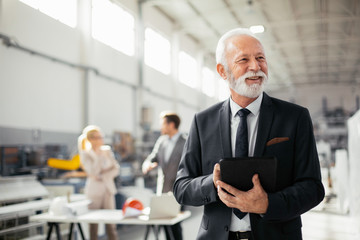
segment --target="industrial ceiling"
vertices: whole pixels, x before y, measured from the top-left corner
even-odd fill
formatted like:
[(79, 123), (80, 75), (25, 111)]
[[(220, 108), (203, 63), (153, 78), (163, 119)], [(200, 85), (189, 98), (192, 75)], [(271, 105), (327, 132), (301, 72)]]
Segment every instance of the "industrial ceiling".
[(258, 34), (266, 50), (270, 73), (269, 87), (274, 90), (278, 89), (318, 84), (335, 84), (358, 85), (360, 81), (360, 0), (143, 0), (143, 7), (152, 7), (156, 8), (170, 19), (177, 24), (180, 33), (188, 35), (197, 42), (201, 48), (213, 58), (217, 42), (221, 35), (232, 28), (241, 27), (249, 27), (255, 25), (263, 25), (266, 31)]

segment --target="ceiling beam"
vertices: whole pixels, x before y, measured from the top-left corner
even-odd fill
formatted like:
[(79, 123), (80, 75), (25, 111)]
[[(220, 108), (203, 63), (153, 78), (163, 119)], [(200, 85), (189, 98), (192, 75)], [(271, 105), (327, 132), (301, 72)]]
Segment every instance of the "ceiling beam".
[(231, 6), (231, 5), (228, 0), (223, 0), (224, 3), (227, 9), (238, 24), (241, 25), (242, 23), (240, 19), (238, 17), (235, 11), (234, 10), (235, 8)]
[(184, 2), (187, 0), (140, 0), (141, 4), (148, 6), (157, 6), (173, 4), (175, 2)]
[[(341, 81), (335, 82), (331, 80), (318, 82), (306, 79), (305, 78), (301, 81), (295, 82), (293, 84), (294, 87), (311, 86), (317, 85), (336, 86), (340, 85), (343, 86), (355, 86), (353, 85), (358, 86), (360, 85), (360, 82), (348, 81)], [(290, 89), (288, 88), (290, 87), (285, 84), (269, 83), (269, 88), (274, 91), (276, 90), (285, 89)]]
[(292, 26), (297, 25), (301, 26), (302, 25), (311, 25), (324, 23), (331, 24), (339, 23), (356, 21), (360, 21), (360, 16), (345, 16), (340, 17), (336, 16), (329, 16), (331, 17), (319, 18), (313, 18), (301, 19), (282, 21), (274, 21), (272, 22), (270, 21), (263, 24), (268, 28), (279, 28)]
[[(308, 55), (308, 56), (306, 59), (300, 56), (301, 57), (297, 57), (291, 56), (286, 58), (285, 61), (287, 61), (293, 64), (304, 63), (302, 62), (306, 61), (310, 63), (318, 63), (321, 58), (325, 58), (324, 56), (320, 55)], [(351, 55), (340, 54), (338, 55), (328, 55), (327, 58), (328, 65), (332, 64), (333, 63), (338, 65), (339, 63), (339, 59), (345, 59), (348, 61), (356, 61), (359, 59), (359, 55), (356, 53), (355, 53)]]
[(352, 37), (348, 38), (333, 38), (323, 39), (305, 40), (301, 40), (301, 39), (294, 41), (285, 41), (283, 42), (279, 41), (280, 42), (265, 41), (264, 39), (263, 44), (265, 45), (276, 44), (276, 47), (279, 48), (292, 47), (296, 45), (302, 45), (306, 47), (328, 46), (333, 45), (339, 46), (341, 44), (347, 44), (351, 43), (358, 44), (360, 41), (360, 37)]
[[(295, 2), (293, 1), (289, 1), (289, 4), (293, 13), (293, 14), (295, 21), (299, 19), (299, 16), (298, 9), (295, 5)], [(309, 64), (308, 63), (307, 59), (308, 57), (305, 53), (305, 47), (302, 40), (299, 44), (300, 45), (301, 51), (302, 57), (303, 55), (303, 59), (302, 63), (305, 65)], [(303, 32), (299, 25), (296, 25), (296, 29), (297, 39), (301, 39), (303, 35)], [(289, 66), (293, 66), (291, 64), (291, 61), (287, 61)], [(306, 75), (309, 73), (305, 73)], [(289, 57), (288, 59), (290, 59)]]
[(190, 0), (187, 0), (187, 3), (189, 6), (196, 14), (205, 24), (214, 34), (215, 36), (219, 38), (221, 37), (221, 33), (216, 29), (215, 28), (206, 18), (195, 6)]
[[(360, 16), (350, 16), (342, 17), (330, 16), (332, 17), (320, 18), (313, 18), (301, 19), (297, 19), (282, 21), (272, 21), (266, 20), (263, 24), (266, 28), (267, 29), (273, 29), (286, 27), (297, 26), (321, 24), (323, 23), (332, 24), (347, 22), (360, 21)], [(192, 26), (191, 22), (195, 20), (190, 18), (191, 19), (187, 19), (184, 23), (185, 26)]]
[(349, 74), (353, 72), (354, 71), (354, 67), (352, 66), (340, 66), (336, 68), (326, 68), (328, 67), (320, 68), (322, 67), (316, 68), (308, 68), (304, 71), (305, 70), (294, 70), (290, 71), (290, 74), (291, 76), (302, 75), (306, 73), (308, 74), (308, 76), (312, 75), (321, 74), (323, 75), (341, 73), (347, 73)]

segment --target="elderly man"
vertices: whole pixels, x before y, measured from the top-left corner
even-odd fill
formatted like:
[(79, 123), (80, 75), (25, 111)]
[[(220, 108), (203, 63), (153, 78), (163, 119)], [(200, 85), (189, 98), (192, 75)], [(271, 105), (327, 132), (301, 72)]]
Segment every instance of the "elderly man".
[[(217, 70), (221, 77), (228, 83), (231, 95), (229, 99), (213, 106), (195, 115), (183, 153), (174, 187), (174, 194), (180, 204), (198, 206), (204, 205), (204, 212), (197, 239), (210, 239), (219, 240), (234, 239), (277, 240), (286, 239), (293, 240), (302, 239), (301, 224), (301, 215), (321, 202), (324, 196), (324, 190), (321, 179), (318, 157), (314, 139), (311, 119), (307, 109), (297, 105), (273, 98), (264, 93), (263, 89), (268, 77), (268, 68), (264, 49), (260, 41), (250, 32), (246, 29), (234, 29), (223, 35), (219, 41), (216, 51)], [(263, 188), (257, 174), (252, 177), (253, 188), (248, 191), (241, 191), (225, 183), (220, 180), (220, 168), (218, 163), (220, 159), (241, 156), (272, 156), (277, 158), (277, 172), (276, 191), (268, 194)]]

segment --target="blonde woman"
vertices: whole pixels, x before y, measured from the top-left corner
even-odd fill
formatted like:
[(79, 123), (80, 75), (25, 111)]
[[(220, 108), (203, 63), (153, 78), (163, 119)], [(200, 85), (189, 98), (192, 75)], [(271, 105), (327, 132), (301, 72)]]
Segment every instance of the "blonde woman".
[[(82, 134), (79, 138), (79, 150), (81, 162), (87, 175), (87, 179), (85, 187), (85, 195), (92, 201), (88, 209), (115, 209), (115, 200), (114, 196), (117, 190), (115, 186), (114, 179), (119, 173), (119, 165), (115, 159), (112, 151), (109, 146), (104, 145), (103, 136), (102, 132), (99, 127), (91, 125), (85, 128)], [(116, 226), (113, 224), (106, 224), (106, 231), (109, 240), (117, 239)], [(98, 224), (90, 224), (90, 239), (92, 240), (97, 239)]]

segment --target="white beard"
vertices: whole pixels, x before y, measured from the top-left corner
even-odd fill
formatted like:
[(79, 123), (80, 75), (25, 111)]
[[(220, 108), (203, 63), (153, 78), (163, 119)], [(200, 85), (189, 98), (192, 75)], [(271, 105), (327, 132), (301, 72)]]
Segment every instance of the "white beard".
[[(236, 80), (231, 72), (229, 81), (227, 81), (230, 88), (234, 90), (237, 94), (250, 98), (257, 98), (264, 90), (264, 85), (265, 85), (267, 81), (267, 77), (265, 73), (263, 71), (259, 70), (258, 72), (248, 72), (241, 76), (237, 79)], [(249, 85), (246, 84), (245, 79), (251, 77), (253, 77), (256, 76), (262, 77), (262, 80), (260, 84), (256, 83)]]

